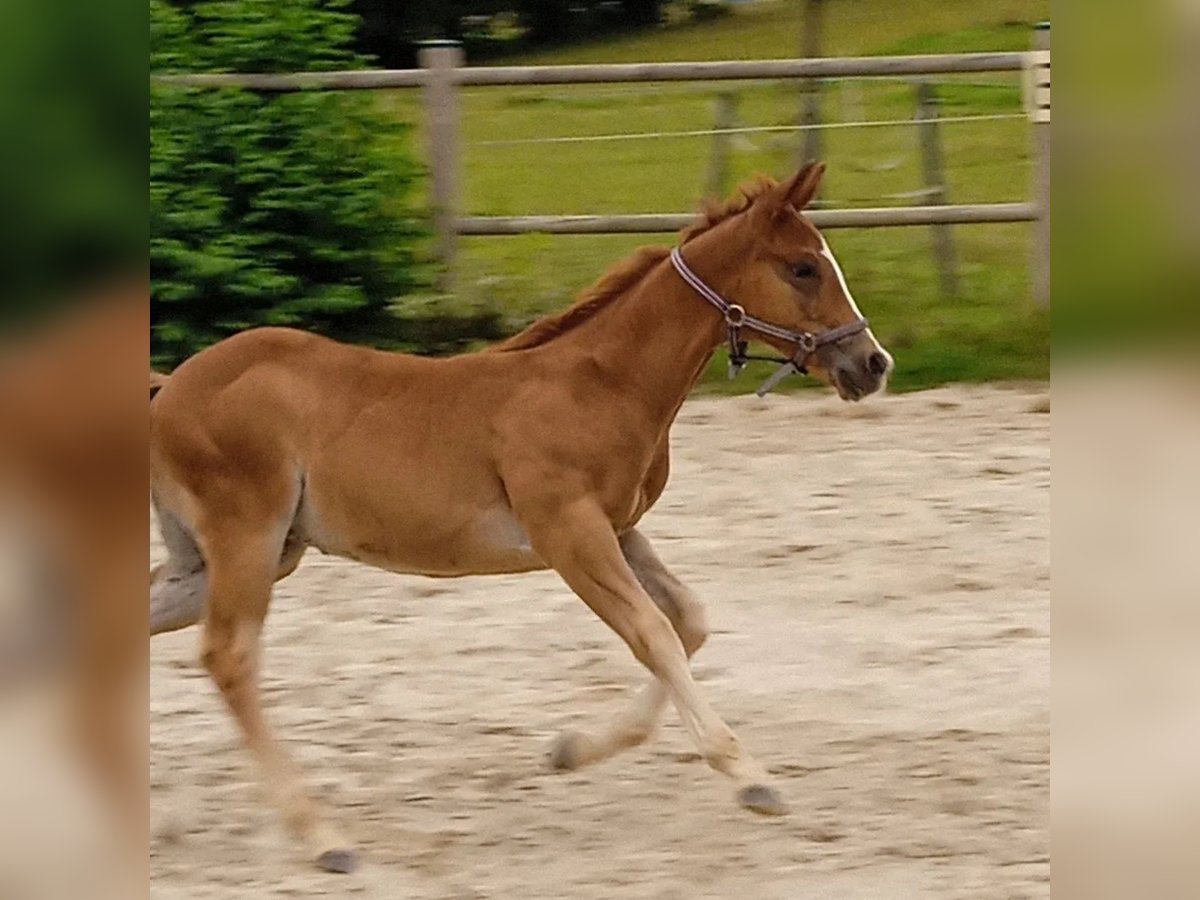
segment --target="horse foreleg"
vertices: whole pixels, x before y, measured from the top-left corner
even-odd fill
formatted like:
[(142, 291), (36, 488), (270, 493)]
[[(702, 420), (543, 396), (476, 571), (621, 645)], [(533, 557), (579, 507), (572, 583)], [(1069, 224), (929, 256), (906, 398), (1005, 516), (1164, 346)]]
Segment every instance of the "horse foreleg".
[[(601, 761), (621, 751), (644, 743), (655, 731), (670, 698), (666, 685), (653, 677), (629, 707), (616, 717), (603, 732), (594, 736), (577, 731), (565, 731), (557, 740), (550, 754), (551, 765), (558, 769), (571, 770)], [(689, 660), (705, 641), (708, 631), (704, 609), (699, 600), (661, 561), (646, 538), (634, 528), (619, 536), (619, 543), (622, 554), (646, 592), (667, 617), (679, 638)]]
[(625, 558), (617, 538), (602, 511), (591, 503), (581, 501), (556, 515), (549, 509), (532, 509), (523, 517), (535, 548), (602, 620), (621, 636), (636, 657), (664, 685), (702, 757), (716, 770), (735, 780), (741, 805), (766, 814), (781, 814), (787, 810), (777, 791), (769, 785), (766, 770), (743, 749), (738, 739), (708, 703), (693, 680), (685, 648), (666, 614), (657, 606)]

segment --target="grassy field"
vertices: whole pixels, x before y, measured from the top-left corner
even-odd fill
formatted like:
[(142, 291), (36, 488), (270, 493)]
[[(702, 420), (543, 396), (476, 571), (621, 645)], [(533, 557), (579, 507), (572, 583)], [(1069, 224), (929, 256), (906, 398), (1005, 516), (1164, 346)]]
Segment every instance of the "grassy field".
[[(472, 89), (463, 95), (464, 199), (469, 214), (494, 215), (688, 211), (705, 191), (713, 146), (712, 137), (657, 137), (584, 143), (537, 143), (547, 137), (679, 131), (711, 128), (717, 93), (735, 93), (740, 125), (794, 125), (800, 104), (797, 84), (758, 82), (659, 85), (599, 85)], [(940, 297), (927, 228), (836, 230), (829, 234), (860, 305), (897, 359), (896, 388), (903, 390), (960, 380), (1039, 379), (1049, 376), (1049, 317), (1030, 300), (1027, 262), (1031, 229), (1025, 225), (958, 226), (953, 233), (960, 259), (961, 297)], [(826, 54), (855, 55), (1025, 49), (1030, 39), (1029, 25), (1049, 15), (1046, 0), (829, 0), (826, 22)], [(463, 240), (457, 303), (503, 310), (514, 328), (568, 302), (573, 295), (635, 246), (667, 237), (531, 235)], [(1028, 123), (1022, 118), (1017, 76), (974, 76), (938, 82), (943, 116), (1014, 115), (1011, 119), (944, 124), (942, 134), (951, 202), (1025, 200), (1030, 174)], [(719, 21), (678, 27), (599, 44), (515, 58), (511, 62), (532, 64), (784, 57), (800, 44), (800, 3), (764, 1)], [(823, 155), (829, 166), (824, 199), (834, 206), (907, 204), (899, 195), (922, 187), (915, 128), (903, 125), (825, 131)], [(833, 123), (912, 118), (914, 87), (903, 79), (830, 81), (825, 88), (824, 117)], [(799, 160), (800, 136), (795, 132), (745, 135), (734, 139), (728, 187), (758, 171), (784, 176)], [(385, 100), (410, 122), (421, 120), (415, 95), (397, 92)], [(705, 385), (714, 390), (749, 390), (754, 378), (723, 384), (723, 360), (717, 360)]]

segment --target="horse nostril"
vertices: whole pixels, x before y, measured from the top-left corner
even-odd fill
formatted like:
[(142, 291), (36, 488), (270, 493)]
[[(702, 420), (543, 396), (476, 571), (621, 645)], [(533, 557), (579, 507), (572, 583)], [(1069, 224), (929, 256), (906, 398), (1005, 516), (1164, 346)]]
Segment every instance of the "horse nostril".
[(868, 359), (868, 368), (871, 373), (876, 376), (883, 376), (888, 371), (888, 359), (884, 353), (876, 351), (871, 353)]

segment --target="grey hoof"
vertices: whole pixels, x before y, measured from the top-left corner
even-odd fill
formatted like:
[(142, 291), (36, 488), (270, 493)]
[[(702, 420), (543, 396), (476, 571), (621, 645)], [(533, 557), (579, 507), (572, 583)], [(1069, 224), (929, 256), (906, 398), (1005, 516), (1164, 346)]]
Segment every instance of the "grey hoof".
[(586, 739), (580, 732), (568, 730), (559, 735), (549, 753), (548, 761), (551, 768), (557, 771), (571, 771), (577, 769), (581, 765), (580, 750), (581, 746)]
[(761, 784), (754, 784), (741, 789), (738, 793), (738, 801), (743, 807), (760, 814), (772, 816), (782, 816), (787, 814), (789, 810), (787, 805), (778, 791), (770, 786)]
[(341, 874), (349, 874), (355, 871), (358, 865), (358, 859), (355, 851), (347, 849), (334, 849), (322, 853), (318, 859), (317, 864), (324, 871)]

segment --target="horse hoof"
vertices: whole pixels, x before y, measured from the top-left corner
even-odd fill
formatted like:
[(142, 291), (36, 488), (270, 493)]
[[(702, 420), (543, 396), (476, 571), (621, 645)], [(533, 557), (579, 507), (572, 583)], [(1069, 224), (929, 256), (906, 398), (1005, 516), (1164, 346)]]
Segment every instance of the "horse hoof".
[(742, 807), (763, 815), (778, 816), (786, 815), (789, 808), (778, 791), (770, 786), (759, 784), (753, 784), (741, 789), (738, 794), (738, 801)]
[(583, 743), (586, 739), (584, 735), (576, 731), (565, 731), (559, 735), (549, 753), (549, 764), (552, 769), (558, 771), (569, 771), (577, 769), (581, 764), (581, 756), (580, 751)]
[(317, 863), (320, 868), (327, 872), (342, 874), (350, 874), (356, 870), (358, 863), (357, 854), (351, 849), (334, 849), (322, 853), (318, 859)]

